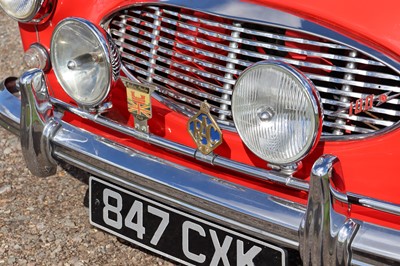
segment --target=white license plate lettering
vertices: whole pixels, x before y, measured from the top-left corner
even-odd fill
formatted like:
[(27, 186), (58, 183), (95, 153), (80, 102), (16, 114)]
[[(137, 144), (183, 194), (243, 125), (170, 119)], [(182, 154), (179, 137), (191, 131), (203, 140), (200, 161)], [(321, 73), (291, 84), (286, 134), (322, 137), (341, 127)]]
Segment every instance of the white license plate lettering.
[(244, 250), (244, 242), (241, 240), (237, 240), (236, 247), (237, 245), (237, 265), (239, 266), (250, 265), (248, 266), (254, 265), (254, 260), (257, 255), (262, 251), (262, 248), (258, 246), (252, 246), (246, 253)]
[(150, 242), (151, 244), (156, 245), (157, 245), (164, 232), (167, 227), (169, 223), (169, 213), (166, 212), (154, 207), (150, 205), (148, 207), (148, 212), (152, 214), (161, 218), (162, 219)]
[[(116, 192), (109, 189), (103, 189), (103, 199), (104, 203), (103, 214), (103, 219), (106, 224), (113, 227), (117, 229), (121, 229), (123, 225), (135, 231), (138, 239), (143, 239), (143, 237), (146, 232), (143, 222), (143, 203), (136, 199), (133, 204), (132, 204), (123, 224), (122, 220), (123, 222), (121, 211), (123, 207), (123, 203), (121, 195)], [(151, 214), (161, 218), (161, 221), (150, 242), (152, 245), (157, 245), (165, 230), (169, 223), (169, 213), (168, 213), (148, 204), (147, 211)], [(112, 200), (116, 201), (113, 205)]]
[(190, 233), (197, 234), (203, 237), (207, 236), (206, 235), (205, 230), (199, 225), (190, 221), (185, 221), (182, 226), (182, 250), (185, 256), (189, 259), (195, 262), (200, 263), (204, 263), (207, 257), (203, 254), (197, 254), (190, 251), (189, 239), (189, 235)]
[(230, 265), (227, 254), (232, 242), (233, 238), (230, 236), (225, 236), (222, 243), (221, 244), (219, 240), (217, 234), (215, 230), (210, 229), (209, 231), (215, 251), (211, 261), (210, 265), (215, 266), (219, 265), (220, 260), (222, 261), (223, 265)]
[[(122, 198), (120, 194), (116, 192), (109, 189), (104, 189), (103, 194), (103, 200), (105, 207), (104, 205), (103, 212), (103, 218), (105, 223), (117, 229), (121, 229), (122, 227), (122, 216), (121, 211), (123, 206), (122, 205)], [(115, 206), (111, 202), (113, 198), (116, 202)], [(112, 214), (114, 214), (114, 217), (112, 217)]]
[[(190, 250), (190, 234), (196, 234), (202, 237), (207, 237), (207, 234), (204, 228), (200, 225), (196, 223), (189, 221), (185, 221), (182, 226), (182, 250), (185, 256), (190, 260), (197, 263), (204, 263), (207, 259), (205, 255), (201, 253), (197, 254)], [(218, 236), (215, 230), (210, 229), (208, 232), (213, 244), (214, 249), (214, 253), (211, 260), (210, 265), (232, 265), (232, 264), (229, 260), (228, 254), (229, 250), (234, 248), (233, 238), (229, 236), (224, 236), (223, 240), (220, 242), (221, 236)], [(252, 246), (245, 251), (244, 242), (238, 238), (236, 241), (236, 259), (237, 257), (236, 266), (254, 265), (254, 260), (257, 255), (262, 251), (262, 248), (256, 245)]]
[[(137, 238), (142, 239), (145, 233), (145, 228), (143, 225), (143, 203), (137, 200), (135, 200), (130, 209), (125, 219), (125, 226), (137, 232)], [(136, 216), (136, 222), (133, 221)]]

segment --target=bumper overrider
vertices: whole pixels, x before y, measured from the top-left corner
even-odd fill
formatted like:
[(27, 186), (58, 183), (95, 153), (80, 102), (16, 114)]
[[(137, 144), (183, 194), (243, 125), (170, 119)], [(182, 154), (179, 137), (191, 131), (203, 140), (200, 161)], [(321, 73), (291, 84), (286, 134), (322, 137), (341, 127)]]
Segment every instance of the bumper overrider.
[[(20, 135), (23, 154), (28, 167), (33, 174), (39, 176), (47, 176), (55, 173), (58, 159), (64, 161), (127, 189), (249, 235), (289, 249), (299, 250), (303, 263), (317, 265), (325, 264), (336, 265), (359, 264), (400, 263), (400, 231), (352, 219), (336, 212), (333, 208), (334, 199), (351, 205), (348, 195), (334, 190), (330, 184), (334, 167), (340, 164), (339, 159), (331, 155), (323, 155), (314, 163), (309, 184), (268, 171), (253, 169), (236, 163), (235, 168), (258, 177), (300, 189), (309, 190), (308, 204), (306, 206), (221, 180), (216, 178), (137, 151), (83, 130), (61, 120), (62, 112), (67, 110), (102, 125), (166, 149), (217, 165), (228, 167), (234, 163), (224, 158), (202, 158), (194, 150), (158, 137), (137, 132), (133, 129), (127, 128), (101, 117), (87, 113), (49, 97), (43, 73), (38, 70), (32, 70), (23, 74), (14, 87), (15, 79), (6, 79), (0, 86), (0, 125), (14, 133)], [(400, 206), (365, 198), (356, 202), (361, 205), (388, 212), (400, 216)], [(15, 95), (15, 87), (19, 88), (21, 99)]]

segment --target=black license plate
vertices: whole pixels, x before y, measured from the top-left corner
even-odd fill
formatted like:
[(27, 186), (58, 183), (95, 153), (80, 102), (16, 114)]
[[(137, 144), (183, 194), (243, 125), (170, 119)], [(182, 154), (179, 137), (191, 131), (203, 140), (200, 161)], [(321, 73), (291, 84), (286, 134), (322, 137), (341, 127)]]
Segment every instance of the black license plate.
[(286, 265), (286, 254), (283, 249), (234, 231), (198, 217), (189, 214), (119, 187), (92, 176), (89, 183), (90, 199), (90, 220), (93, 225), (135, 244), (184, 264), (193, 265)]

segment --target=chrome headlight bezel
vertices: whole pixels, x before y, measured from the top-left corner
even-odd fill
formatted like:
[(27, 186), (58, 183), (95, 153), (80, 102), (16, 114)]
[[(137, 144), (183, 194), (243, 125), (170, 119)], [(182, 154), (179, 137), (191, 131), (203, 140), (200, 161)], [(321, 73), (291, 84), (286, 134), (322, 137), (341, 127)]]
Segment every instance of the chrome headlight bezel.
[[(0, 8), (9, 16), (15, 20), (25, 23), (42, 23), (46, 21), (50, 16), (56, 4), (56, 0), (33, 0), (33, 1), (28, 13), (27, 13), (23, 16), (17, 16), (14, 11), (14, 13), (12, 12), (8, 9), (3, 6), (1, 0), (0, 1)], [(25, 0), (20, 0), (23, 1)]]
[[(99, 106), (107, 98), (112, 86), (119, 77), (119, 72), (120, 62), (119, 53), (116, 52), (114, 45), (106, 32), (102, 29), (97, 27), (89, 21), (81, 18), (71, 17), (59, 22), (52, 34), (50, 54), (54, 72), (59, 83), (66, 93), (81, 107), (85, 109), (90, 109)], [(57, 63), (56, 53), (57, 35), (65, 26), (74, 26), (74, 24), (80, 26), (89, 32), (96, 41), (99, 46), (101, 51), (103, 54), (102, 59), (106, 66), (106, 72), (104, 72), (107, 76), (107, 81), (105, 86), (103, 86), (99, 95), (96, 99), (85, 102), (71, 92), (71, 85), (67, 83), (64, 79), (62, 71), (59, 69), (60, 67)]]
[[(323, 109), (319, 94), (313, 83), (300, 71), (294, 67), (280, 61), (271, 60), (267, 60), (255, 64), (246, 69), (239, 77), (233, 90), (232, 101), (232, 113), (236, 128), (239, 135), (246, 146), (256, 155), (266, 161), (274, 165), (279, 165), (284, 166), (299, 162), (307, 156), (316, 146), (320, 138), (322, 132), (323, 116)], [(238, 94), (239, 92), (238, 87), (243, 86), (242, 83), (249, 73), (260, 68), (268, 68), (270, 67), (276, 68), (290, 76), (293, 80), (299, 84), (305, 97), (309, 104), (309, 106), (312, 110), (310, 117), (313, 126), (310, 130), (310, 137), (307, 141), (303, 149), (294, 156), (283, 159), (275, 159), (268, 156), (258, 148), (256, 146), (261, 147), (261, 141), (255, 144), (254, 138), (252, 143), (246, 133), (245, 128), (238, 117), (238, 111), (236, 107), (238, 104)], [(256, 115), (255, 111), (252, 115)], [(263, 89), (267, 89), (264, 86)], [(255, 86), (254, 89), (256, 91)]]

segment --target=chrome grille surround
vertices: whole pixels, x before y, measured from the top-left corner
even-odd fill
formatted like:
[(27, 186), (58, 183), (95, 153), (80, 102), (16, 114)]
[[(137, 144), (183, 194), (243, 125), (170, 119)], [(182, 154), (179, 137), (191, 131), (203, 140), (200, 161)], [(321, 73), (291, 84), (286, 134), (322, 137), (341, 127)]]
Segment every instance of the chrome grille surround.
[(109, 44), (110, 55), (111, 61), (112, 70), (113, 80), (117, 80), (119, 78), (120, 74), (121, 64), (121, 60), (120, 55), (118, 49), (119, 49), (114, 42), (114, 41), (108, 33), (106, 37)]
[(356, 47), (355, 42), (335, 33), (339, 40), (331, 41), (332, 37), (321, 37), (320, 33), (314, 34), (295, 27), (254, 22), (246, 18), (238, 19), (171, 5), (142, 5), (125, 9), (113, 15), (107, 24), (107, 29), (120, 50), (123, 68), (128, 76), (156, 85), (159, 98), (187, 116), (195, 113), (204, 99), (211, 103), (211, 110), (219, 123), (226, 128), (235, 130), (230, 109), (232, 90), (238, 76), (247, 67), (259, 61), (269, 59), (279, 60), (293, 65), (301, 69), (313, 81), (321, 95), (324, 111), (324, 120), (323, 135), (325, 139), (361, 138), (393, 129), (400, 119), (400, 99), (393, 99), (380, 106), (359, 114), (350, 116), (347, 112), (338, 113), (337, 109), (350, 108), (350, 103), (372, 94), (377, 95), (387, 92), (400, 93), (398, 67), (387, 64), (376, 51)]

